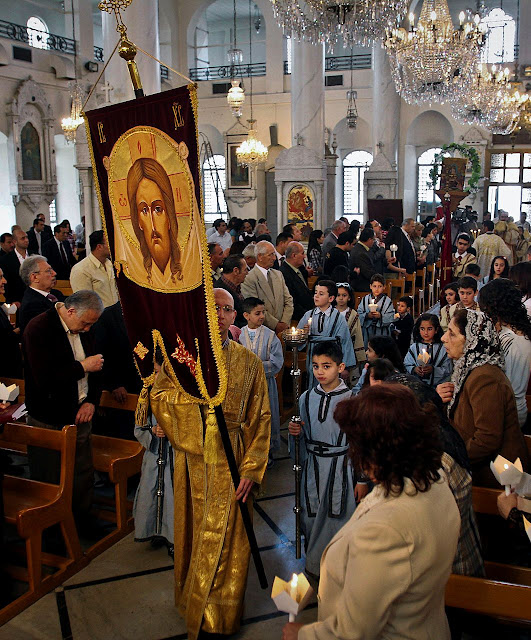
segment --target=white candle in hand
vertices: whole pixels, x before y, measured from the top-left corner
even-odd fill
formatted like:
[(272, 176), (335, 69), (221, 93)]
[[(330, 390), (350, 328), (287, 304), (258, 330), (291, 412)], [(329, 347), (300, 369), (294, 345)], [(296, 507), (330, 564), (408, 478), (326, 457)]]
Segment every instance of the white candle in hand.
[[(298, 578), (297, 574), (293, 573), (292, 579), (290, 583), (290, 595), (292, 599), (296, 602), (297, 602), (298, 585)], [(293, 614), (289, 614), (289, 622), (295, 622), (295, 615)]]

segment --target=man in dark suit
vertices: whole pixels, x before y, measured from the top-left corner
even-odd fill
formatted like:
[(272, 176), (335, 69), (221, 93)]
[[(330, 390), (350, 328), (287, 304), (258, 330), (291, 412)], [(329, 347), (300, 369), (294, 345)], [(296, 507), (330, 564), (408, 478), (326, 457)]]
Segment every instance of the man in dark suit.
[(13, 237), (15, 244), (13, 251), (0, 258), (0, 265), (7, 281), (5, 289), (5, 297), (7, 302), (20, 305), (26, 286), (23, 282), (19, 274), (20, 267), (24, 260), (29, 256), (28, 245), (29, 242), (27, 234), (21, 229), (15, 229), (13, 232)]
[(36, 255), (28, 257), (23, 263), (20, 268), (20, 276), (27, 288), (24, 293), (18, 315), (18, 323), (22, 334), (30, 320), (40, 314), (50, 309), (59, 301), (64, 301), (64, 295), (59, 290), (53, 289), (56, 279), (56, 274), (44, 256)]
[(44, 213), (40, 213), (35, 216), (44, 223), (44, 230), (49, 238), (52, 238), (53, 234), (51, 226), (46, 224), (46, 221)]
[[(66, 424), (77, 424), (77, 433), (72, 506), (78, 525), (82, 528), (89, 525), (88, 513), (92, 502), (94, 478), (91, 441), (91, 422), (101, 394), (101, 370), (103, 366), (103, 356), (95, 352), (93, 335), (88, 332), (97, 321), (103, 310), (103, 305), (98, 295), (91, 291), (79, 291), (67, 298), (64, 303), (56, 303), (55, 307), (32, 319), (27, 326), (22, 339), (25, 368), (25, 401), (28, 412), (28, 424), (60, 431)], [(31, 479), (58, 484), (60, 473), (60, 457), (57, 452), (28, 446), (28, 457)]]
[(241, 327), (246, 326), (247, 322), (243, 315), (243, 296), (241, 292), (241, 285), (244, 281), (248, 273), (247, 264), (242, 254), (231, 254), (223, 262), (222, 274), (215, 284), (215, 288), (222, 288), (228, 291), (232, 295), (234, 302), (234, 308), (237, 313), (234, 323), (237, 327)]
[(351, 238), (349, 232), (342, 232), (338, 237), (336, 245), (331, 248), (328, 255), (325, 259), (324, 264), (323, 271), (325, 275), (332, 277), (333, 272), (336, 267), (342, 266), (349, 270), (349, 253), (352, 247)]
[[(11, 378), (21, 378), (23, 374), (22, 371), (22, 357), (19, 343), (19, 339), (7, 315), (0, 308), (0, 343), (1, 347), (0, 368), (0, 376)], [(5, 290), (6, 279), (0, 267), (0, 295), (5, 295)]]
[(14, 242), (12, 234), (8, 232), (0, 234), (0, 258), (6, 255), (14, 250)]
[(402, 221), (401, 229), (404, 236), (399, 250), (399, 254), (397, 256), (400, 267), (405, 268), (407, 273), (411, 274), (416, 272), (416, 252), (411, 238), (415, 225), (415, 221), (411, 218), (407, 218)]
[(69, 280), (71, 268), (76, 264), (69, 242), (66, 241), (67, 235), (67, 226), (56, 225), (54, 229), (54, 237), (49, 240), (43, 245), (42, 254), (47, 258), (49, 263), (56, 273), (58, 280)]
[(376, 272), (370, 256), (370, 252), (375, 240), (374, 230), (369, 227), (365, 227), (361, 232), (359, 240), (354, 246), (351, 253), (350, 264), (350, 268), (357, 274), (354, 278), (353, 289), (361, 292), (370, 291), (370, 282), (371, 278)]
[(52, 234), (45, 229), (45, 224), (42, 218), (36, 217), (33, 222), (33, 227), (27, 233), (29, 241), (29, 247), (28, 247), (30, 254), (42, 254), (42, 248), (46, 242), (52, 238)]
[(298, 322), (308, 310), (314, 307), (313, 296), (307, 285), (307, 273), (303, 266), (305, 255), (304, 247), (300, 242), (293, 241), (288, 244), (285, 254), (285, 259), (280, 268), (281, 273), (283, 274), (286, 285), (293, 299), (294, 308), (293, 313), (292, 320)]

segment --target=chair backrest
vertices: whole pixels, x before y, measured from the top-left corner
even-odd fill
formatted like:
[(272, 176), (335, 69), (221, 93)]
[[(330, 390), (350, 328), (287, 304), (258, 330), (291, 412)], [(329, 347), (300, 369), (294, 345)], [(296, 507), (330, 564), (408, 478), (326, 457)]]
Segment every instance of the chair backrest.
[(56, 283), (55, 288), (57, 289), (67, 297), (71, 295), (73, 293), (73, 289), (72, 288), (69, 280), (57, 280)]
[(24, 379), (20, 379), (0, 377), (0, 382), (6, 386), (10, 386), (14, 384), (19, 387), (19, 391), (18, 402), (23, 404), (25, 397), (25, 383)]
[(127, 411), (135, 412), (137, 405), (139, 396), (136, 394), (127, 394), (127, 400), (123, 405), (115, 400), (111, 392), (105, 390), (102, 393), (99, 406), (105, 408), (109, 408)]

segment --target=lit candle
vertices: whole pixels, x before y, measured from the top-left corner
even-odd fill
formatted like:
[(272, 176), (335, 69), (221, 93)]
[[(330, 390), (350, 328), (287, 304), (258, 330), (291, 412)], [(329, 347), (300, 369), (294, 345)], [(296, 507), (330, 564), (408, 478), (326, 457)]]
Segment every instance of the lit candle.
[[(297, 574), (293, 573), (292, 579), (290, 583), (290, 595), (292, 599), (296, 602), (297, 602), (298, 585), (298, 578)], [(295, 622), (295, 614), (290, 613), (289, 616), (289, 622)]]
[(296, 331), (295, 327), (292, 327), (292, 335), (295, 335)]
[(390, 244), (390, 249), (392, 253), (393, 258), (397, 257), (396, 256), (396, 251), (398, 250), (398, 246), (396, 244), (392, 244), (391, 246)]

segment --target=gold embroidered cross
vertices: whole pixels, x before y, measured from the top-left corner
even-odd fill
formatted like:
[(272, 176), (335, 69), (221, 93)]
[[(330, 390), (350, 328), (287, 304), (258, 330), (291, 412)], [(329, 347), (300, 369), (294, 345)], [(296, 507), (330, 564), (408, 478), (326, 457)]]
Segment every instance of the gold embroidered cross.
[(142, 361), (146, 356), (148, 352), (149, 354), (149, 350), (139, 341), (134, 349), (134, 352)]

